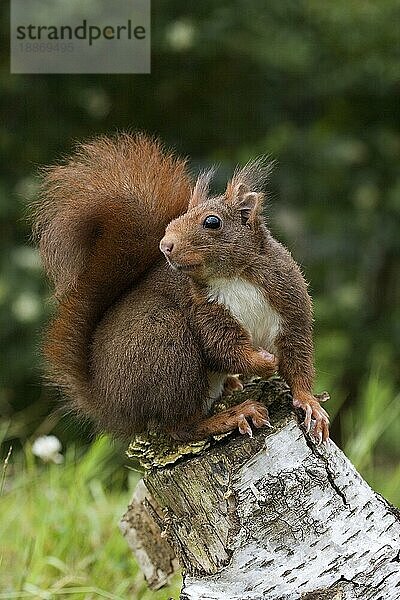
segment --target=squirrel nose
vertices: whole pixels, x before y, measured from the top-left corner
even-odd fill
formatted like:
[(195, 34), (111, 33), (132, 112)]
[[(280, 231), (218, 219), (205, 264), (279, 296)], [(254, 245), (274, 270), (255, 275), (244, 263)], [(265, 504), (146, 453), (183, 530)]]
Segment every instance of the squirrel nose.
[(171, 254), (174, 247), (174, 243), (170, 240), (166, 239), (162, 239), (160, 243), (160, 249), (165, 255), (169, 255)]

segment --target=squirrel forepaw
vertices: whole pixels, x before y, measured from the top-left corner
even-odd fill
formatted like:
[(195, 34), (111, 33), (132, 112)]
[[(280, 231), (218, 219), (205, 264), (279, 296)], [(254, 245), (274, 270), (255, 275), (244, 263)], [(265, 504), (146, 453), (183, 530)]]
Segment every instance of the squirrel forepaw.
[(242, 391), (244, 388), (243, 384), (238, 376), (234, 375), (228, 375), (225, 381), (223, 393), (224, 395), (228, 395), (236, 391)]
[(305, 413), (304, 425), (306, 433), (310, 433), (312, 422), (314, 420), (314, 424), (312, 434), (317, 443), (326, 442), (329, 437), (329, 414), (321, 407), (320, 402), (323, 402), (329, 399), (329, 394), (326, 392), (315, 397), (311, 394), (295, 395), (293, 399), (293, 406), (296, 408), (301, 408)]
[(261, 348), (259, 348), (254, 355), (254, 374), (267, 379), (276, 373), (278, 366), (278, 361), (277, 357), (266, 350)]

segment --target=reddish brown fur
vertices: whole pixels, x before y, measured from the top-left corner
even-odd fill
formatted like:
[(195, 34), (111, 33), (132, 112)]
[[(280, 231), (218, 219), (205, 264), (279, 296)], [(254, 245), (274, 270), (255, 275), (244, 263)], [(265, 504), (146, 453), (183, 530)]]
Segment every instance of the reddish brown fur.
[(79, 409), (96, 418), (99, 411), (95, 399), (90, 403), (90, 349), (92, 335), (100, 318), (109, 306), (160, 258), (158, 244), (167, 223), (186, 209), (190, 194), (191, 184), (185, 168), (185, 161), (163, 151), (159, 143), (144, 136), (124, 134), (113, 139), (101, 138), (79, 146), (76, 152), (65, 164), (52, 167), (45, 171), (41, 196), (35, 208), (35, 231), (40, 243), (41, 256), (48, 273), (54, 282), (56, 296), (60, 301), (57, 315), (48, 331), (45, 354), (51, 366), (51, 378), (71, 396)]
[[(223, 196), (208, 197), (208, 181), (201, 181), (197, 192), (192, 198), (188, 212), (168, 225), (164, 239), (173, 244), (173, 250), (167, 256), (173, 266), (188, 275), (192, 281), (191, 293), (196, 306), (203, 306), (201, 317), (193, 320), (201, 335), (203, 347), (207, 352), (207, 358), (217, 371), (225, 369), (219, 359), (222, 355), (219, 346), (231, 337), (232, 351), (224, 357), (224, 364), (229, 366), (229, 372), (235, 372), (233, 364), (229, 365), (229, 358), (238, 358), (238, 350), (250, 356), (236, 340), (244, 331), (232, 328), (224, 331), (226, 320), (214, 325), (217, 335), (205, 324), (211, 318), (212, 308), (207, 296), (208, 284), (216, 278), (241, 278), (262, 289), (270, 305), (275, 309), (282, 319), (282, 329), (275, 342), (278, 351), (279, 371), (291, 387), (295, 406), (305, 409), (307, 428), (311, 416), (317, 420), (315, 431), (317, 437), (328, 439), (328, 417), (312, 393), (314, 375), (312, 328), (312, 304), (303, 275), (288, 250), (273, 238), (266, 227), (262, 213), (263, 195), (260, 190), (270, 170), (270, 164), (257, 160), (236, 171)], [(222, 218), (223, 228), (215, 230), (204, 228), (203, 223), (208, 214)], [(235, 366), (241, 366), (237, 372), (245, 372), (244, 362), (238, 361)], [(252, 373), (257, 374), (254, 364)]]
[[(282, 315), (284, 326), (278, 341), (280, 370), (289, 383), (300, 406), (310, 407), (313, 372), (311, 302), (301, 273), (288, 252), (271, 237), (260, 214), (262, 196), (259, 192), (270, 167), (258, 160), (236, 172), (224, 196), (208, 199), (208, 173), (201, 177), (190, 198), (191, 186), (183, 161), (163, 152), (158, 143), (141, 135), (123, 135), (113, 139), (102, 138), (78, 147), (76, 154), (65, 164), (48, 169), (45, 174), (42, 195), (35, 209), (37, 235), (44, 264), (54, 284), (60, 307), (48, 333), (45, 352), (52, 369), (52, 378), (72, 400), (78, 412), (93, 419), (101, 428), (124, 436), (158, 426), (183, 439), (194, 439), (239, 427), (241, 431), (249, 431), (248, 418), (257, 427), (266, 423), (266, 410), (254, 403), (247, 403), (216, 417), (207, 418), (210, 372), (270, 376), (278, 367), (275, 357), (254, 347), (251, 336), (225, 307), (207, 300), (207, 284), (211, 277), (242, 277), (262, 287), (270, 303)], [(166, 225), (186, 210), (190, 200), (190, 210), (167, 226), (167, 236), (174, 239), (179, 272), (173, 271), (160, 259), (158, 246)], [(226, 226), (223, 233), (205, 231), (201, 222), (210, 211), (221, 215)], [(312, 415), (318, 415), (316, 399)]]

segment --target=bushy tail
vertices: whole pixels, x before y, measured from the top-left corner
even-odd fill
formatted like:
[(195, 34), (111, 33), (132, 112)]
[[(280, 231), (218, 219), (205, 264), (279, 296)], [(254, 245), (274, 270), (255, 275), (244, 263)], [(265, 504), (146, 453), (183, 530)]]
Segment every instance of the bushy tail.
[(74, 401), (75, 406), (87, 414), (88, 408), (85, 398), (89, 392), (89, 362), (91, 339), (97, 323), (108, 307), (152, 265), (160, 258), (159, 243), (168, 222), (185, 211), (190, 197), (191, 183), (185, 167), (185, 161), (163, 150), (160, 143), (141, 134), (133, 135), (123, 134), (112, 138), (102, 137), (78, 146), (74, 155), (63, 164), (47, 168), (44, 173), (40, 197), (34, 207), (35, 231), (45, 269), (54, 283), (55, 295), (59, 303), (56, 316), (49, 329), (45, 346), (45, 355), (51, 367), (51, 377)]

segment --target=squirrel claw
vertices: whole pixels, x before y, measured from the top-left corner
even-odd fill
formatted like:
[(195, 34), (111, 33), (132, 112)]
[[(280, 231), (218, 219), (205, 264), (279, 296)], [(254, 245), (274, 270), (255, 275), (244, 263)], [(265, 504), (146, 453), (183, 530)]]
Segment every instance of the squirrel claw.
[(306, 414), (305, 418), (304, 423), (303, 423), (307, 434), (308, 433), (309, 433), (311, 428), (312, 410), (313, 409), (309, 406), (311, 405), (306, 405), (304, 409)]
[[(312, 433), (312, 435), (317, 444), (327, 441), (329, 437), (329, 415), (320, 405), (318, 398), (313, 396), (310, 394), (304, 394), (301, 396), (294, 396), (293, 403), (294, 407), (303, 409), (305, 413), (304, 426), (307, 434), (310, 434), (312, 422), (314, 422)], [(328, 399), (329, 395), (325, 392), (319, 396), (325, 401)]]
[(315, 439), (317, 445), (320, 445), (322, 442), (322, 431), (318, 431), (318, 433), (314, 435)]
[(262, 418), (255, 416), (252, 418), (253, 424), (256, 428), (260, 428), (265, 427), (272, 428), (272, 426), (268, 418)]
[(261, 403), (252, 400), (248, 400), (237, 406), (237, 413), (236, 420), (237, 426), (241, 434), (248, 434), (251, 438), (253, 434), (249, 422), (250, 421), (254, 427), (258, 429), (266, 426), (268, 427), (272, 427), (269, 421), (267, 408)]
[(253, 437), (252, 429), (251, 428), (246, 418), (243, 414), (240, 414), (238, 420), (238, 426), (239, 432), (243, 435), (247, 434), (250, 436), (248, 437)]

